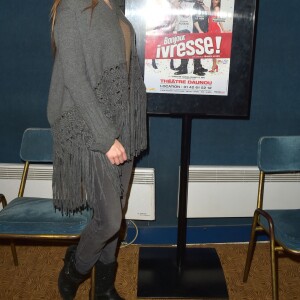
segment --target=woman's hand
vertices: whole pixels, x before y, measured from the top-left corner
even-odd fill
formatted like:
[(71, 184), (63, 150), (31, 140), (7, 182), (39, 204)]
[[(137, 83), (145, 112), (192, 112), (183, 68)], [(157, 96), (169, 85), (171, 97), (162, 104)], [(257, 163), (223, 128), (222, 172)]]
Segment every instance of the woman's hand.
[(118, 165), (123, 163), (127, 160), (127, 156), (124, 148), (122, 144), (117, 140), (116, 139), (114, 143), (106, 154), (107, 158), (109, 159), (112, 164)]

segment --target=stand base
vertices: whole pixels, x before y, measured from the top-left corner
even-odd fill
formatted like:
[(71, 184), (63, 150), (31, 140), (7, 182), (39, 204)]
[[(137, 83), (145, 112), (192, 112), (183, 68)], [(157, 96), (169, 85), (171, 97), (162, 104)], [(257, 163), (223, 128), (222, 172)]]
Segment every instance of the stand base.
[(224, 274), (215, 248), (186, 248), (181, 271), (177, 266), (177, 248), (173, 247), (140, 247), (139, 254), (139, 265), (138, 278), (137, 297), (142, 298), (169, 298), (208, 299), (229, 299)]

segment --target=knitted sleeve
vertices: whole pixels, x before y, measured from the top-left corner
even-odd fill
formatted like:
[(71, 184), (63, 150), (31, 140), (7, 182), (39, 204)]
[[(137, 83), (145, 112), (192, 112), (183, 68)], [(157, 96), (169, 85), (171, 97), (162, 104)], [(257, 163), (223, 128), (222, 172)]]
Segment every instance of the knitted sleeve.
[(75, 12), (66, 6), (62, 9), (58, 10), (56, 20), (54, 32), (54, 36), (57, 49), (56, 58), (62, 66), (63, 72), (63, 78), (65, 86), (68, 90), (74, 102), (74, 104), (90, 131), (95, 143), (92, 147), (92, 150), (100, 151), (106, 153), (113, 144), (115, 139), (119, 136), (119, 133), (110, 121), (101, 110), (93, 89), (88, 79), (82, 44), (81, 43), (79, 31), (76, 20)]

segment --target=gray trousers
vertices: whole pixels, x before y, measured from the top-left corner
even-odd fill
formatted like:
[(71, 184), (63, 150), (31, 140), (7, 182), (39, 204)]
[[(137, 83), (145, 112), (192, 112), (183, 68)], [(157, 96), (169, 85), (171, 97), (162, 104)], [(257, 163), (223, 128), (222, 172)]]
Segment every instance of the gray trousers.
[[(96, 166), (99, 172), (97, 172), (98, 178), (95, 188), (96, 195), (99, 195), (94, 208), (93, 218), (82, 233), (79, 242), (76, 253), (76, 268), (80, 273), (85, 274), (89, 272), (97, 261), (98, 260), (106, 264), (113, 262), (116, 258), (116, 250), (119, 238), (119, 234), (122, 218), (122, 211), (126, 203), (129, 184), (131, 178), (133, 162), (126, 162), (122, 165), (118, 166), (121, 170), (121, 181), (124, 191), (122, 200), (113, 188), (110, 180), (107, 175), (103, 172), (99, 162), (99, 166)], [(100, 188), (100, 182), (103, 187), (103, 192)]]

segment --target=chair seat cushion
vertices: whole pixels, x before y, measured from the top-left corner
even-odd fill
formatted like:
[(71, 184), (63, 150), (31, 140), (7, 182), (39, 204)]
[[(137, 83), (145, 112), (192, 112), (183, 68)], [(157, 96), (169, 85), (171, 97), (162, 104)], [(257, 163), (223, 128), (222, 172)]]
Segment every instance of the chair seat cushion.
[[(290, 249), (300, 251), (300, 209), (292, 209), (288, 210), (265, 210), (271, 217), (273, 219), (275, 231), (275, 239), (283, 246)], [(268, 233), (269, 230), (268, 221), (261, 215), (260, 220), (261, 224)]]
[(58, 234), (70, 234), (75, 235), (80, 234), (90, 220), (92, 215), (92, 210), (85, 210), (79, 213), (72, 214), (69, 216), (62, 215), (60, 211), (54, 209), (53, 203), (53, 199), (21, 197), (13, 200), (2, 210), (0, 212), (0, 234), (43, 234), (47, 235)]

